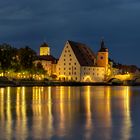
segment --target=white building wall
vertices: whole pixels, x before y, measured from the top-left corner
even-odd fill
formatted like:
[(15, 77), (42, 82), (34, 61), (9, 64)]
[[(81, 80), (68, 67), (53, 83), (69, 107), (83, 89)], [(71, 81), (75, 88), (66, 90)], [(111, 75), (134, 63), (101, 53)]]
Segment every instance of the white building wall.
[(81, 67), (81, 82), (103, 82), (105, 78), (105, 68), (103, 67), (91, 67), (83, 66), (85, 67)]
[(57, 75), (59, 80), (70, 81), (80, 81), (80, 65), (71, 47), (68, 42), (66, 43), (61, 55), (57, 65)]

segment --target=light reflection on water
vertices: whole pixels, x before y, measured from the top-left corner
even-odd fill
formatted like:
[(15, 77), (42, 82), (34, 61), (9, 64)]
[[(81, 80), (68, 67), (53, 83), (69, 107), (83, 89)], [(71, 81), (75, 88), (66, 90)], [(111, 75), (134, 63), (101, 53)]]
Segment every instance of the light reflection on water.
[(84, 87), (25, 87), (21, 87), (13, 88), (9, 87), (5, 88), (0, 88), (0, 139), (78, 139), (91, 140), (89, 139), (109, 140), (111, 139), (128, 140), (132, 138), (136, 138), (135, 134), (135, 130), (133, 129), (134, 123), (132, 116), (132, 111), (131, 100), (135, 99), (134, 92), (133, 88), (122, 86), (124, 87), (96, 87), (86, 86)]

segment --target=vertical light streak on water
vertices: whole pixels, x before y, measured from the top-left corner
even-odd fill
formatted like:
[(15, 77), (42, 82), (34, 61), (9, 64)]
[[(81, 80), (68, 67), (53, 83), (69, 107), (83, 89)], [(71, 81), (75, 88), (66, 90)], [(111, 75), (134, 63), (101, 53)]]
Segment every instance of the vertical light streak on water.
[(65, 103), (64, 99), (65, 101), (64, 96), (65, 92), (64, 94), (65, 88), (64, 87), (60, 87), (60, 94), (59, 92), (60, 98), (59, 96), (60, 100), (60, 104), (59, 102), (60, 106), (59, 105), (60, 113), (59, 117), (60, 115), (59, 120), (60, 118), (59, 122), (60, 120), (59, 125), (59, 131), (58, 129), (59, 133), (59, 136), (63, 136), (64, 135), (64, 131), (65, 127), (64, 129), (65, 123), (65, 118), (64, 113), (65, 109), (64, 111), (65, 107)]
[(94, 132), (88, 130), (93, 130), (92, 118), (91, 107), (91, 92), (90, 91), (91, 87), (89, 86), (86, 87), (86, 92), (84, 93), (85, 99), (85, 110), (86, 112), (85, 111), (86, 115), (85, 132), (85, 139), (91, 139), (92, 133)]
[(123, 106), (123, 112), (124, 118), (122, 126), (122, 131), (121, 129), (122, 134), (122, 138), (120, 139), (125, 140), (129, 140), (131, 137), (131, 129), (132, 125), (130, 111), (130, 93), (131, 95), (130, 91), (130, 87), (126, 86), (127, 87), (123, 87), (122, 94), (124, 103)]
[(26, 104), (26, 88), (25, 87), (21, 87), (21, 110), (22, 124), (22, 133), (25, 139), (26, 139), (27, 133), (28, 132), (27, 129), (27, 118), (26, 109), (27, 111)]
[(4, 112), (4, 101), (5, 103), (4, 98), (4, 88), (1, 88), (0, 91), (0, 119), (3, 124), (4, 124), (5, 119)]
[(6, 96), (7, 94), (6, 100), (7, 98), (6, 103), (6, 114), (7, 118), (6, 129), (8, 136), (7, 134), (7, 139), (11, 139), (12, 137), (12, 129), (13, 131), (12, 126), (12, 120), (11, 107), (11, 94), (10, 96), (11, 88), (9, 87), (6, 88), (7, 91)]
[(111, 112), (111, 91), (110, 87), (105, 87), (105, 95), (106, 97), (105, 102), (106, 100), (105, 104), (106, 110), (105, 108), (107, 117), (106, 122), (109, 127), (113, 126), (112, 125)]
[[(17, 135), (16, 133), (18, 139), (22, 138), (21, 137), (21, 134), (19, 132), (21, 131), (22, 127), (21, 118), (21, 103), (20, 105), (21, 101), (21, 88), (19, 87), (17, 87), (16, 100), (16, 128), (15, 129), (17, 133), (18, 131)], [(19, 130), (20, 130), (20, 131), (19, 131)]]
[(33, 129), (32, 127), (33, 131), (33, 134), (36, 134), (35, 139), (37, 139), (41, 137), (41, 131), (43, 130), (42, 125), (42, 115), (43, 117), (42, 111), (42, 107), (43, 105), (41, 99), (41, 87), (33, 87), (33, 100), (32, 104), (33, 116), (33, 127), (32, 125)]
[(48, 96), (48, 101), (47, 105), (48, 111), (47, 115), (48, 121), (47, 119), (48, 122), (48, 126), (47, 124), (48, 128), (48, 132), (47, 137), (49, 139), (52, 137), (53, 133), (53, 121), (52, 108), (52, 100), (51, 95), (52, 97), (51, 88), (52, 87), (48, 87), (47, 91), (48, 90), (47, 92)]

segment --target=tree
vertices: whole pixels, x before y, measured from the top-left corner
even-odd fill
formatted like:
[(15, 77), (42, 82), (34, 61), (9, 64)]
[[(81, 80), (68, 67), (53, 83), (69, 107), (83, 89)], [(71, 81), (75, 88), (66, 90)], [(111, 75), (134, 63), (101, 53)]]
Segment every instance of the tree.
[(17, 49), (8, 44), (4, 44), (0, 45), (0, 62), (1, 68), (4, 72), (8, 69), (12, 68), (14, 64), (15, 64), (17, 60), (16, 57), (17, 53)]
[(36, 52), (27, 46), (25, 48), (21, 48), (18, 50), (18, 54), (19, 60), (21, 67), (21, 69), (26, 69), (24, 70), (31, 69), (32, 69), (34, 64), (33, 65), (33, 61), (36, 59), (37, 55)]

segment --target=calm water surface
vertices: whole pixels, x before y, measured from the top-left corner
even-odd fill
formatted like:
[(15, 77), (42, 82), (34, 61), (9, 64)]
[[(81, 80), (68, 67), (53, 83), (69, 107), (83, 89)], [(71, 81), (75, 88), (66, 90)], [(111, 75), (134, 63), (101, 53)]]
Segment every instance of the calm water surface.
[(34, 139), (59, 140), (63, 139), (70, 140), (127, 140), (131, 139), (136, 140), (140, 140), (140, 87), (101, 87), (84, 86), (86, 87), (19, 87), (15, 88), (11, 87), (4, 88), (0, 88), (0, 139), (19, 139)]

